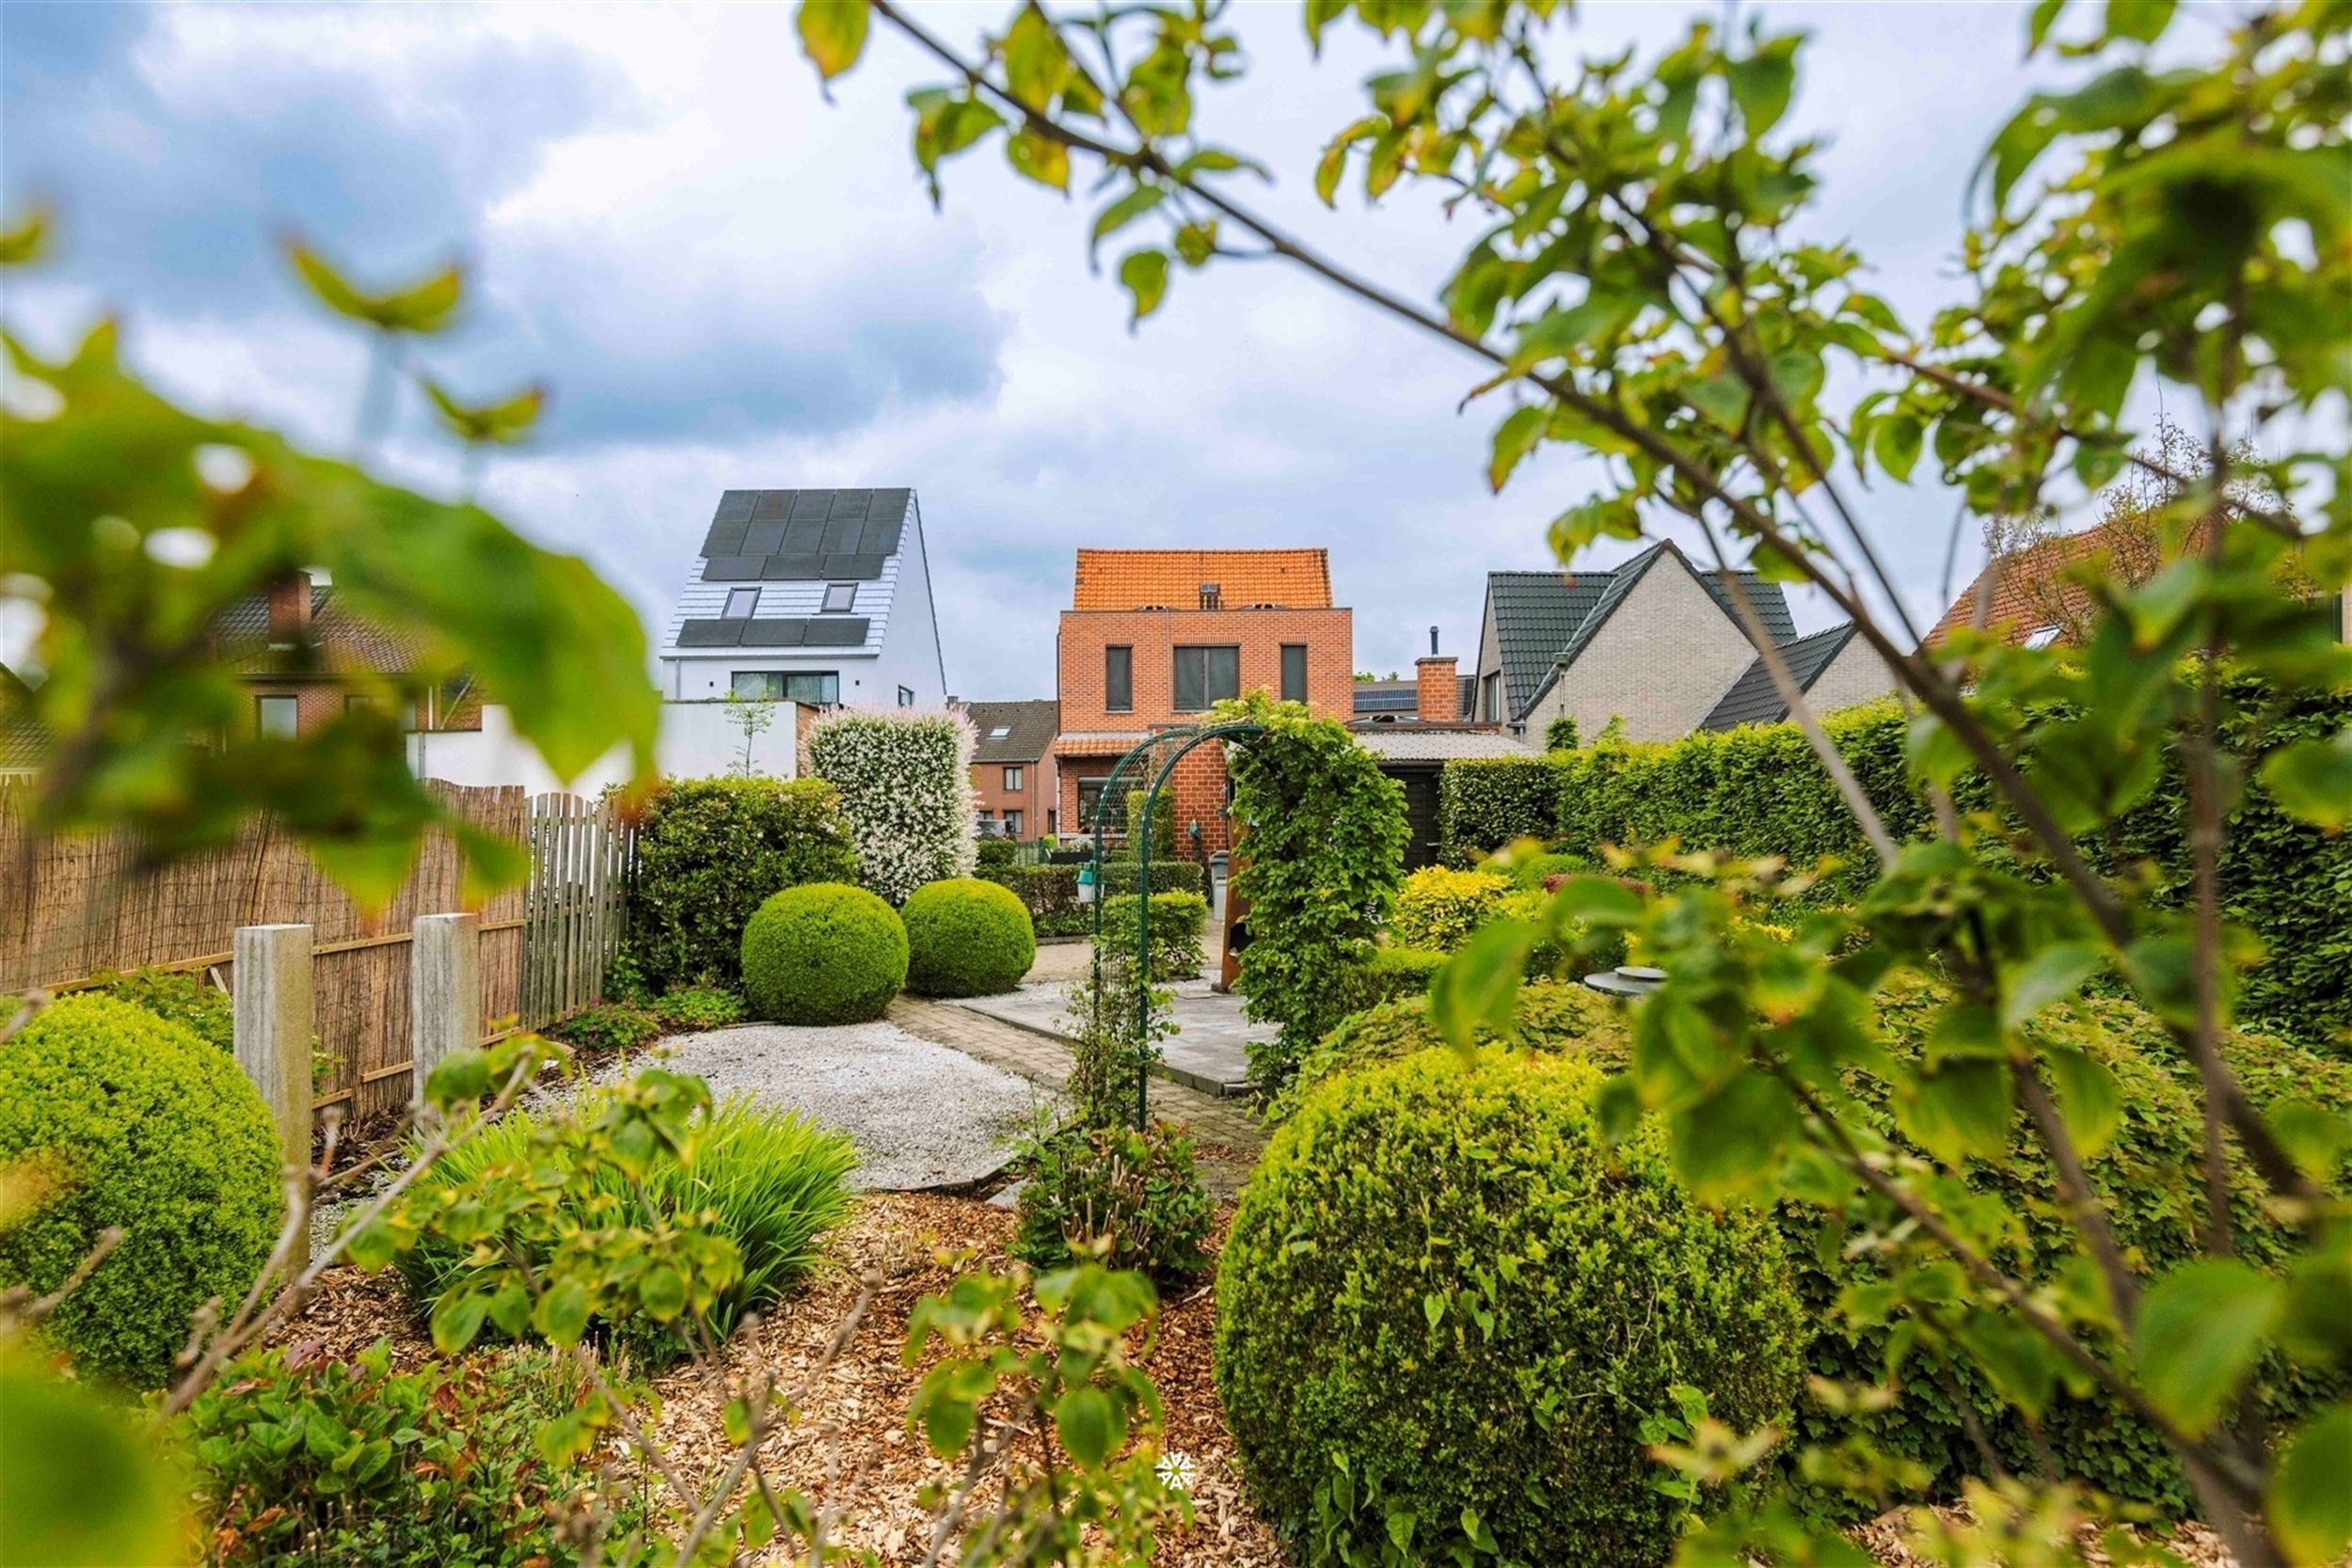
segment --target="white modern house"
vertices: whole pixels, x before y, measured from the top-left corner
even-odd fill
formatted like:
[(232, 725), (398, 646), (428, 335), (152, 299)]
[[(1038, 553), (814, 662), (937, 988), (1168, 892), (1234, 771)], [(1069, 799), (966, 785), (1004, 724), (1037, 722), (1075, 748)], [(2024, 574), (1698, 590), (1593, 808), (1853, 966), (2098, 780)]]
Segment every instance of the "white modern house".
[(815, 705), (941, 707), (947, 697), (918, 501), (912, 488), (728, 490), (723, 494), (659, 650), (660, 689), (668, 703), (765, 698)]

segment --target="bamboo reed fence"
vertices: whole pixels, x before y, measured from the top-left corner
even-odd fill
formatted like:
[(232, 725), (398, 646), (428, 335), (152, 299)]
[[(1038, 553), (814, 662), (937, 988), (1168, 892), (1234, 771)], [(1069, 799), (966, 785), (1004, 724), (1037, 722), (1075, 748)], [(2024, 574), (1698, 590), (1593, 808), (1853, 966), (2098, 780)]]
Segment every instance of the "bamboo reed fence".
[[(225, 848), (153, 869), (141, 868), (136, 835), (125, 832), (46, 838), (27, 851), (20, 792), (0, 789), (0, 992), (83, 988), (108, 973), (148, 968), (199, 972), (221, 990), (233, 990), (232, 932), (241, 925), (299, 923), (312, 927), (320, 1106), (342, 1103), (362, 1117), (405, 1104), (410, 1096), (409, 924), (418, 915), (462, 909), (460, 858), (444, 836), (429, 836), (410, 879), (385, 909), (371, 915), (357, 908), (281, 828), (255, 820)], [(496, 895), (480, 911), (485, 1038), (542, 1024), (597, 999), (602, 975), (619, 939), (630, 835), (599, 806), (566, 795), (527, 798), (521, 789), (436, 786), (466, 821), (531, 847), (533, 871), (526, 885)]]

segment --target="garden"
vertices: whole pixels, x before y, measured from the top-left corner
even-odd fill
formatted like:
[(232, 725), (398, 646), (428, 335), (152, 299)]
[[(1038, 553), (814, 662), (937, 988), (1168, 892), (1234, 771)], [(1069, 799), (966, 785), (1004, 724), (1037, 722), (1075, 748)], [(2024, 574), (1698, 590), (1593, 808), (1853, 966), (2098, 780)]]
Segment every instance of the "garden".
[[(1355, 17), (1399, 59), (1320, 164), (1319, 192), (1426, 183), (1492, 217), (1432, 313), (1359, 284), (1357, 298), (1487, 361), (1497, 488), (1546, 443), (1606, 456), (1610, 486), (1551, 525), (1560, 556), (1675, 515), (1848, 610), (1901, 685), (1886, 704), (1818, 715), (1770, 649), (1790, 721), (1650, 745), (1562, 728), (1542, 755), (1449, 765), (1439, 786), (1445, 863), (1406, 875), (1403, 794), (1339, 721), (1253, 692), (1216, 706), (1251, 939), (1237, 958), (1262, 1132), (1231, 1202), (1212, 1196), (1201, 1141), (1151, 1106), (1172, 980), (1200, 963), (1199, 887), (1069, 882), (977, 849), (969, 730), (956, 714), (839, 711), (811, 728), (803, 779), (638, 780), (628, 934), (598, 1008), (444, 1058), (398, 1137), (282, 1165), (271, 1121), (199, 986), (145, 974), (0, 1008), (0, 1560), (67, 1563), (1031, 1563), (2334, 1564), (2352, 1547), (2352, 658), (2341, 638), (2352, 526), (2340, 450), (2302, 451), (2352, 385), (2310, 325), (2347, 307), (2344, 27), (2326, 5), (2238, 16), (2203, 63), (2157, 57), (2170, 7), (2035, 7), (2027, 44), (2102, 73), (2026, 105), (1991, 150), (1966, 298), (1913, 334), (1844, 249), (1797, 238), (1819, 149), (1786, 133), (1802, 39), (1699, 25), (1663, 55), (1546, 72), (1544, 7), (1309, 6), (1311, 36)], [(357, 886), (379, 886), (439, 816), (372, 719), (215, 754), (184, 745), (186, 712), (232, 689), (195, 644), (153, 641), (316, 559), (481, 662), (552, 764), (647, 739), (617, 599), (473, 507), (438, 504), (255, 429), (183, 415), (117, 363), (104, 329), (64, 362), (8, 344), (57, 406), (7, 417), (5, 521), (48, 596), (40, 720), (72, 742), (35, 793), (52, 832), (137, 817), (163, 856), (270, 813)], [(1084, 160), (1106, 176), (1096, 242), (1156, 214), (1175, 230), (1115, 268), (1142, 319), (1177, 275), (1243, 254), (1351, 280), (1236, 195), (1248, 160), (1199, 139), (1195, 101), (1243, 68), (1214, 8), (1060, 22), (1032, 7), (966, 60), (886, 0), (818, 0), (799, 13), (810, 60), (838, 78), (884, 27), (928, 50), (950, 79), (910, 99), (922, 170), (1001, 138), (1015, 173), (1059, 190)], [(2011, 641), (1982, 623), (1919, 647), (1854, 520), (1930, 453), (1970, 516), (2090, 510), (2127, 466), (2152, 472), (2158, 570), (2080, 562), (2081, 637)], [(1041, 1089), (893, 1021), (1025, 984), (1046, 940), (1096, 914), (1136, 931), (1094, 945), (1070, 992), (1065, 1071)], [(2174, 470), (2122, 422), (2140, 375), (2171, 382), (2213, 427), (2201, 467)], [(141, 531), (204, 525), (241, 547), (169, 571), (89, 519)], [(386, 342), (454, 301), (319, 288)], [(504, 563), (501, 615), (447, 586), (451, 559)], [(619, 653), (584, 672), (541, 656), (573, 641)], [(195, 489), (220, 445), (246, 455), (245, 477)], [(516, 876), (503, 846), (469, 843), (481, 879)]]

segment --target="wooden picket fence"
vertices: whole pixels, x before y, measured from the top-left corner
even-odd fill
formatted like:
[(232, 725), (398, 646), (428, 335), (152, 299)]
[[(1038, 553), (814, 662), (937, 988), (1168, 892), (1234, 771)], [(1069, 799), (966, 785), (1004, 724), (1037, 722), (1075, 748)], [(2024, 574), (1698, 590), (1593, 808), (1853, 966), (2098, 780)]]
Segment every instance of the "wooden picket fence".
[[(313, 927), (314, 994), (322, 1066), (316, 1103), (345, 1105), (361, 1117), (406, 1103), (410, 1090), (409, 925), (417, 915), (461, 909), (461, 863), (453, 846), (438, 834), (429, 837), (409, 881), (373, 916), (357, 908), (279, 827), (256, 820), (224, 848), (151, 870), (141, 865), (136, 836), (125, 832), (45, 838), (27, 851), (21, 790), (0, 788), (0, 993), (81, 989), (103, 974), (148, 967), (199, 973), (222, 990), (234, 990), (232, 933), (241, 925), (300, 923)], [(537, 1028), (598, 999), (602, 976), (618, 946), (632, 835), (600, 805), (564, 795), (527, 797), (521, 789), (434, 786), (466, 821), (531, 847), (533, 869), (526, 885), (499, 894), (480, 910), (484, 1024), (490, 1039), (517, 1027)]]
[(623, 929), (627, 879), (632, 861), (633, 832), (604, 805), (569, 795), (542, 795), (532, 799), (528, 833), (533, 870), (524, 895), (524, 938), (519, 1018), (523, 1027), (540, 1027), (600, 999), (604, 974), (619, 951)]

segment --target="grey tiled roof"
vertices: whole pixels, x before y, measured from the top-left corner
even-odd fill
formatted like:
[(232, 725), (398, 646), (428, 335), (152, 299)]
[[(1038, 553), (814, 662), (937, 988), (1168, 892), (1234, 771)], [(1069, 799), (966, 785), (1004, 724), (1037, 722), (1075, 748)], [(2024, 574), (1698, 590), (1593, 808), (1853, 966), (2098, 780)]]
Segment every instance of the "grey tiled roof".
[[(978, 733), (973, 761), (983, 764), (1016, 764), (1036, 762), (1045, 756), (1058, 731), (1058, 703), (1053, 699), (1005, 702), (977, 702), (967, 705), (966, 712)], [(992, 738), (992, 732), (1000, 727), (1009, 731), (1005, 736)]]
[[(1760, 654), (1701, 722), (1700, 729), (1725, 730), (1746, 723), (1775, 723), (1788, 718), (1788, 705), (1781, 700)], [(1779, 650), (1801, 690), (1808, 690), (1855, 633), (1851, 621), (1780, 643)]]
[[(421, 661), (422, 646), (418, 634), (369, 622), (348, 611), (330, 584), (312, 582), (310, 638), (329, 668), (357, 669), (394, 674), (409, 672)], [(216, 652), (225, 662), (244, 673), (276, 673), (280, 661), (270, 653), (267, 595), (255, 593), (226, 606), (214, 620)]]
[[(1488, 592), (1494, 602), (1496, 632), (1514, 722), (1523, 717), (1549, 688), (1558, 669), (1573, 662), (1648, 570), (1670, 552), (1688, 568), (1736, 626), (1738, 622), (1729, 593), (1717, 573), (1691, 562), (1671, 541), (1661, 542), (1610, 571), (1565, 573), (1505, 572), (1489, 574)], [(1736, 574), (1775, 644), (1794, 636), (1794, 625), (1781, 586), (1744, 570)]]
[(1471, 728), (1441, 725), (1387, 725), (1365, 723), (1349, 726), (1358, 743), (1383, 760), (1401, 762), (1439, 762), (1459, 758), (1533, 755), (1534, 750), (1523, 740), (1491, 727)]

